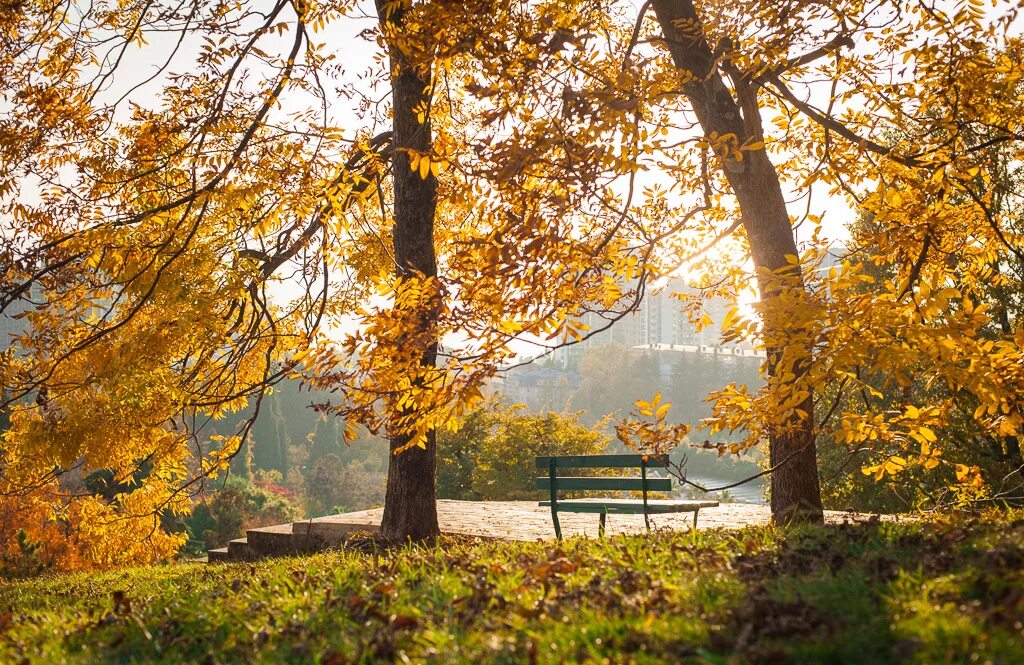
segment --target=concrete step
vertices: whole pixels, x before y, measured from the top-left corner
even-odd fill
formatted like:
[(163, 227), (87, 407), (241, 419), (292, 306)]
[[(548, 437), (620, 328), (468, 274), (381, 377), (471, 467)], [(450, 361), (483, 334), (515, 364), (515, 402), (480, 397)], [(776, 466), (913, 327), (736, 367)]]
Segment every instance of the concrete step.
[(291, 523), (255, 528), (247, 530), (247, 540), (252, 550), (259, 556), (278, 556), (296, 553), (300, 550), (294, 541)]
[(257, 559), (258, 555), (249, 544), (246, 538), (240, 538), (229, 541), (228, 546), (228, 559), (231, 561), (245, 561)]
[(317, 552), (340, 545), (347, 535), (358, 531), (379, 532), (379, 511), (368, 510), (340, 515), (321, 517), (299, 522), (247, 529), (246, 537), (230, 541), (227, 547), (209, 550), (207, 560), (213, 562), (251, 561), (268, 557)]
[(301, 522), (296, 522), (292, 526), (294, 536), (310, 544), (315, 550), (339, 546), (346, 536), (354, 532), (365, 531), (376, 533), (380, 530), (379, 524), (360, 520), (333, 520), (329, 518), (320, 518)]
[(225, 562), (229, 561), (228, 549), (226, 546), (222, 548), (212, 549), (208, 550), (207, 557), (208, 562), (212, 563), (219, 562)]

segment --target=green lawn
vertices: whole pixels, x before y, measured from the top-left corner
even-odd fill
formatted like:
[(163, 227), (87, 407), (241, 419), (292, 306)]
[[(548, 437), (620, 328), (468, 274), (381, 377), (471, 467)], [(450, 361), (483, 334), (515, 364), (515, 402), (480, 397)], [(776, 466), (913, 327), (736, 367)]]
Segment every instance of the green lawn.
[(1024, 511), (955, 524), (874, 524), (785, 531), (758, 527), (733, 532), (661, 533), (650, 536), (528, 544), (451, 542), (384, 553), (339, 552), (251, 564), (212, 565), (178, 564), (101, 573), (68, 575), (0, 585), (0, 662), (240, 662), (423, 662), (556, 663), (560, 662), (831, 663), (1022, 663), (1024, 654)]

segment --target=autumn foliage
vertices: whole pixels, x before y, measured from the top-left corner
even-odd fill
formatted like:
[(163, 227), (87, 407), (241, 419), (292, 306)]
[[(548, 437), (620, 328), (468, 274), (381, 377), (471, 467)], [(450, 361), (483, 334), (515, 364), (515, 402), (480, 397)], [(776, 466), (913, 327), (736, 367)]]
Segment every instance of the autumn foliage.
[[(183, 5), (109, 0), (80, 15), (51, 0), (27, 0), (0, 8), (0, 210), (3, 214), (0, 307), (25, 309), (26, 330), (1, 357), (0, 376), (12, 425), (4, 435), (0, 503), (5, 536), (21, 524), (61, 567), (94, 567), (167, 557), (183, 539), (162, 529), (161, 514), (185, 512), (206, 483), (222, 474), (247, 437), (251, 420), (230, 436), (211, 437), (205, 423), (259, 401), (285, 375), (338, 396), (321, 408), (390, 438), (399, 456), (432, 446), (437, 430), (457, 431), (498, 369), (515, 358), (513, 341), (549, 351), (610, 326), (668, 278), (684, 273), (700, 292), (679, 301), (703, 324), (702, 299), (720, 295), (740, 304), (757, 285), (757, 303), (730, 311), (725, 338), (747, 340), (766, 351), (764, 388), (728, 385), (713, 391), (714, 416), (698, 426), (734, 435), (722, 454), (768, 445), (777, 519), (822, 517), (815, 453), (849, 452), (852, 468), (879, 480), (941, 473), (949, 493), (929, 505), (968, 505), (1009, 496), (997, 480), (1019, 472), (1023, 381), (1020, 195), (1024, 70), (1017, 8), (1012, 3), (790, 2), (735, 1), (551, 2), (381, 0), (360, 41), (343, 36), (363, 4), (277, 1), (265, 8), (194, 0)], [(855, 218), (839, 265), (824, 270), (836, 202)], [(151, 81), (139, 83), (124, 63), (143, 53), (161, 66)], [(352, 44), (376, 54), (361, 75), (343, 66)], [(982, 445), (999, 459), (984, 470), (974, 451)], [(156, 35), (180, 35), (187, 58)], [(102, 491), (86, 481), (100, 470), (110, 475)], [(590, 330), (581, 321), (588, 312), (606, 323)], [(645, 427), (624, 425), (622, 431), (643, 441)]]

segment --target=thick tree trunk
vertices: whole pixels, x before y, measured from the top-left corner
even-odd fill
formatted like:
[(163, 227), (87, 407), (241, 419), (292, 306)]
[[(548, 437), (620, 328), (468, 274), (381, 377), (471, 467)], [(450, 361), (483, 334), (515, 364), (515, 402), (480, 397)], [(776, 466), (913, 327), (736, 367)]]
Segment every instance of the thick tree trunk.
[[(430, 76), (411, 65), (400, 51), (392, 46), (390, 52), (392, 70), (394, 219), (393, 240), (398, 277), (405, 277), (415, 274), (436, 277), (437, 269), (434, 245), (434, 220), (436, 208), (436, 179), (430, 174), (425, 178), (410, 170), (408, 148), (424, 154), (431, 151), (432, 140), (429, 116), (421, 123), (413, 109), (422, 102), (426, 103)], [(439, 535), (436, 505), (436, 439), (432, 431), (424, 448), (413, 447), (395, 455), (411, 439), (406, 435), (391, 436), (391, 452), (381, 532), (384, 537), (397, 540), (422, 540)], [(400, 8), (387, 15), (384, 10), (387, 0), (377, 0), (376, 4), (382, 25), (387, 21), (400, 28), (407, 9)], [(436, 364), (437, 342), (435, 338), (424, 348), (421, 363), (430, 367)], [(432, 330), (436, 321), (437, 309), (422, 313), (426, 320), (420, 324)]]
[[(718, 68), (717, 57), (707, 43), (698, 14), (691, 0), (654, 0), (653, 6), (674, 63), (679, 69), (692, 73), (695, 78), (684, 84), (684, 91), (706, 135), (735, 136), (741, 145), (761, 139), (761, 125), (754, 86), (745, 80), (734, 81), (736, 96), (728, 89)], [(744, 159), (738, 162), (726, 151), (718, 151), (719, 163), (737, 198), (758, 276), (760, 297), (764, 306), (763, 323), (767, 339), (785, 339), (786, 318), (778, 316), (780, 282), (769, 274), (788, 268), (787, 256), (798, 255), (793, 231), (775, 168), (763, 148), (744, 151)], [(816, 456), (812, 399), (809, 395), (801, 406), (806, 416), (794, 415), (791, 421), (769, 431), (770, 464), (776, 468), (771, 475), (771, 504), (773, 519), (777, 522), (796, 520), (819, 522), (823, 520)], [(780, 345), (768, 349), (768, 373), (773, 377), (778, 375), (783, 354), (795, 350)], [(799, 267), (795, 265), (786, 278), (791, 286), (804, 287)], [(789, 368), (799, 380), (805, 376), (810, 364), (809, 358)]]

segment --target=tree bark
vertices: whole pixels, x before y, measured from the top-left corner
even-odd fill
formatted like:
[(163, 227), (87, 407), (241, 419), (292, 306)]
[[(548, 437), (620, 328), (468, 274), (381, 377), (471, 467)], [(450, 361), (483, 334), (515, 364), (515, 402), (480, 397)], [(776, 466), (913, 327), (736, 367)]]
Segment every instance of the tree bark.
[[(428, 154), (432, 146), (431, 128), (429, 115), (420, 123), (413, 109), (419, 104), (427, 103), (430, 74), (413, 65), (393, 43), (390, 47), (393, 112), (393, 149), (394, 217), (393, 240), (397, 274), (400, 279), (414, 275), (437, 277), (437, 268), (434, 243), (434, 221), (436, 209), (436, 180), (431, 173), (425, 178), (410, 169), (409, 149)], [(381, 532), (384, 537), (395, 540), (421, 540), (436, 537), (439, 533), (436, 505), (436, 438), (434, 432), (429, 432), (425, 448), (414, 447), (397, 454), (397, 450), (409, 443), (410, 437), (405, 434), (391, 435), (390, 440), (391, 451)], [(408, 10), (403, 5), (386, 15), (384, 8), (387, 0), (375, 0), (381, 27), (388, 23), (400, 30)], [(436, 366), (437, 338), (426, 345), (420, 362), (426, 366)], [(425, 319), (419, 323), (427, 329), (436, 329), (438, 310), (434, 308), (420, 314)]]
[[(801, 268), (788, 263), (787, 255), (798, 256), (795, 239), (776, 169), (763, 148), (743, 151), (743, 160), (735, 160), (727, 150), (717, 150), (718, 161), (739, 203), (742, 224), (747, 234), (758, 277), (760, 299), (765, 306), (762, 315), (767, 339), (785, 339), (785, 319), (772, 314), (779, 306), (780, 282), (769, 274), (789, 269), (788, 285), (803, 289)], [(705, 134), (734, 135), (740, 145), (761, 140), (761, 123), (754, 85), (740, 76), (733, 77), (735, 97), (726, 85), (716, 55), (707, 42), (699, 16), (691, 0), (654, 0), (653, 6), (675, 66), (695, 76), (682, 87)], [(812, 397), (808, 397), (800, 406), (807, 416), (794, 415), (791, 421), (769, 430), (770, 466), (776, 467), (771, 476), (771, 510), (775, 522), (804, 521), (822, 522), (823, 518), (816, 454)], [(785, 344), (767, 348), (767, 368), (770, 377), (778, 377)], [(810, 366), (810, 357), (791, 368), (797, 381), (806, 376)]]

